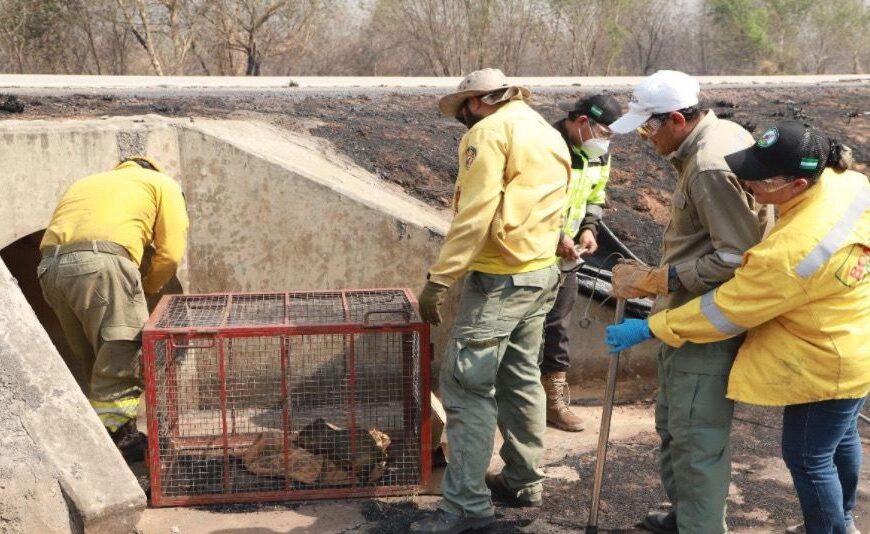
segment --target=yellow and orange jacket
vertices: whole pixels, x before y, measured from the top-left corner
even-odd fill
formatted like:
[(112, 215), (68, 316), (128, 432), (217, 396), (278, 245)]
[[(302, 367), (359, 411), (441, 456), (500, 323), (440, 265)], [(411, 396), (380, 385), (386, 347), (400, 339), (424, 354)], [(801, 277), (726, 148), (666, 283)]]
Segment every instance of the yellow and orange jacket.
[(144, 247), (153, 242), (156, 249), (149, 272), (144, 274), (142, 283), (145, 293), (156, 293), (175, 273), (186, 247), (189, 223), (181, 188), (171, 177), (156, 171), (144, 169), (134, 162), (124, 162), (110, 171), (89, 176), (73, 183), (62, 196), (40, 245), (40, 249), (83, 241), (111, 241), (123, 246), (137, 265), (141, 263)]
[(852, 171), (838, 172), (826, 168), (816, 185), (779, 207), (780, 217), (769, 236), (744, 254), (742, 263), (731, 280), (680, 307), (655, 314), (649, 320), (650, 331), (666, 344), (676, 347), (686, 342), (706, 343), (725, 339), (746, 332), (746, 339), (739, 351), (730, 374), (727, 397), (752, 404), (780, 406), (835, 399), (862, 398), (870, 389), (870, 211), (870, 187), (866, 176)]
[(429, 280), (449, 287), (468, 270), (494, 274), (513, 274), (540, 269), (556, 263), (555, 252), (562, 223), (571, 166), (568, 149), (560, 134), (522, 100), (518, 99), (507, 103), (472, 127), (464, 136), (459, 147), (459, 170), (453, 198), (454, 218), (436, 262), (429, 271)]

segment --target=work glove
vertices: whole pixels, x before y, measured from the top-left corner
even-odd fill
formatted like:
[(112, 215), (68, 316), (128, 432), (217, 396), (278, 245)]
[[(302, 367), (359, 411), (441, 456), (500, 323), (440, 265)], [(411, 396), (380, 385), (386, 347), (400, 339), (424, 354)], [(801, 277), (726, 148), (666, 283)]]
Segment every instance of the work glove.
[(645, 265), (635, 260), (622, 260), (614, 267), (612, 273), (612, 294), (619, 298), (635, 298), (668, 294), (668, 264), (656, 268)]
[(448, 287), (431, 281), (427, 281), (422, 291), (418, 297), (418, 301), (420, 314), (423, 321), (432, 324), (436, 326), (440, 324), (442, 319), (439, 309), (444, 300)]
[(623, 351), (652, 337), (649, 328), (647, 319), (626, 319), (622, 323), (614, 325), (607, 326), (605, 330), (605, 341), (609, 345), (609, 353), (617, 353)]

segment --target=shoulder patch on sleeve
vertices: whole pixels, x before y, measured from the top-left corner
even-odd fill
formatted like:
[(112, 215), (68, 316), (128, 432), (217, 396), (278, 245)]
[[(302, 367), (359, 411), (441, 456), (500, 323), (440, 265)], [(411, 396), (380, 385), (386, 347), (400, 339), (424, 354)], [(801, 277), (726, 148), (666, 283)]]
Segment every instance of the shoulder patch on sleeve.
[(476, 158), (477, 154), (477, 149), (473, 146), (467, 146), (464, 156), (464, 165), (466, 170), (469, 170)]
[(847, 257), (835, 273), (836, 278), (844, 285), (848, 287), (852, 287), (867, 279), (870, 272), (870, 247), (859, 245), (853, 245)]

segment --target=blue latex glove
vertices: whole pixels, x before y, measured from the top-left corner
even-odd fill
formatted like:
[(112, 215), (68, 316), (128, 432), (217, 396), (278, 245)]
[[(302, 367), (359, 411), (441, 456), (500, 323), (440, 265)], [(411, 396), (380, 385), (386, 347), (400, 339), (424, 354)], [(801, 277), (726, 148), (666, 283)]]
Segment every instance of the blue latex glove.
[(605, 339), (610, 348), (609, 353), (618, 353), (653, 337), (650, 332), (647, 319), (630, 319), (625, 320), (620, 324), (606, 326), (606, 332)]

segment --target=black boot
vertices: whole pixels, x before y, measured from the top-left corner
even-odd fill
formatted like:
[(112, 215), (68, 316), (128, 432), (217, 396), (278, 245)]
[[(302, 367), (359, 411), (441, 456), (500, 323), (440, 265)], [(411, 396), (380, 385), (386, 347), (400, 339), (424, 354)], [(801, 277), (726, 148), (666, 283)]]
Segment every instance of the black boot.
[(534, 498), (509, 488), (501, 473), (487, 473), (485, 476), (485, 483), (490, 490), (493, 496), (497, 497), (511, 506), (518, 507), (542, 507), (542, 499), (540, 495), (536, 495)]
[(137, 430), (136, 421), (132, 419), (113, 432), (109, 431), (111, 438), (127, 463), (133, 463), (143, 461), (147, 447), (147, 436)]
[(678, 534), (675, 512), (650, 511), (641, 523), (641, 527), (658, 534)]
[(484, 517), (464, 517), (447, 512), (443, 510), (438, 509), (427, 513), (421, 519), (410, 525), (408, 531), (412, 534), (459, 534), (473, 530), (477, 530), (485, 528), (495, 522), (494, 516)]

